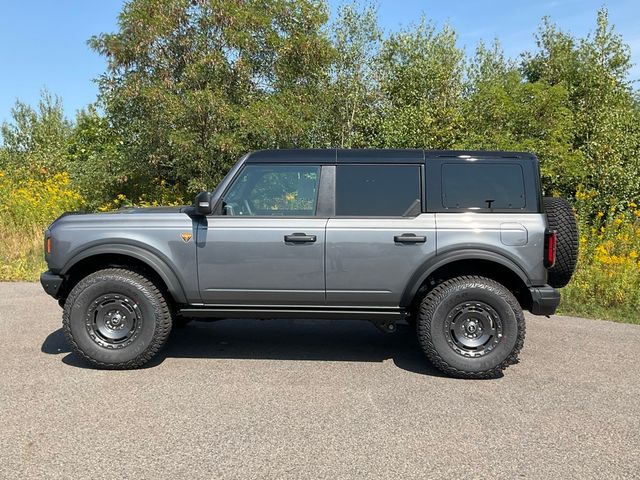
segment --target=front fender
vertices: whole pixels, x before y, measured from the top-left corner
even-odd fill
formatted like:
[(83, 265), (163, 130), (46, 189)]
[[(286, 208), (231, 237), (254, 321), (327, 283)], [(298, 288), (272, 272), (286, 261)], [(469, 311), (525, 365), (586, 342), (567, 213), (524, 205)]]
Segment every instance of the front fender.
[(115, 243), (111, 242), (107, 244), (100, 244), (91, 246), (77, 253), (67, 261), (61, 269), (60, 274), (65, 275), (79, 262), (93, 256), (105, 254), (114, 254), (128, 256), (136, 259), (144, 263), (161, 277), (166, 285), (169, 292), (178, 303), (187, 303), (187, 296), (183, 285), (175, 271), (171, 268), (170, 263), (160, 252), (152, 252), (147, 249), (137, 245), (121, 243)]

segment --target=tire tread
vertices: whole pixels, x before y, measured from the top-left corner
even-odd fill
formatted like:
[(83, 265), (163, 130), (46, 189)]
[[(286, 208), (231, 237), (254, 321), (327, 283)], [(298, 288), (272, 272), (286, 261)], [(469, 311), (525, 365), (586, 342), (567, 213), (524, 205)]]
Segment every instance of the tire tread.
[(564, 198), (550, 197), (544, 197), (543, 200), (547, 217), (549, 229), (557, 231), (556, 257), (554, 266), (548, 269), (548, 283), (555, 288), (561, 288), (567, 285), (571, 279), (575, 270), (579, 248), (579, 235), (575, 216), (569, 203)]

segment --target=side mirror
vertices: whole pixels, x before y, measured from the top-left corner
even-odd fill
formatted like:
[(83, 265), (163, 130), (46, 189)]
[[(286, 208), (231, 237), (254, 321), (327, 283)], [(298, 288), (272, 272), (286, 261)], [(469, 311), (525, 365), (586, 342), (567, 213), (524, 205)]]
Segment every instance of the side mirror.
[(212, 201), (213, 196), (211, 192), (202, 191), (195, 198), (194, 206), (196, 215), (205, 216), (211, 214), (213, 206)]

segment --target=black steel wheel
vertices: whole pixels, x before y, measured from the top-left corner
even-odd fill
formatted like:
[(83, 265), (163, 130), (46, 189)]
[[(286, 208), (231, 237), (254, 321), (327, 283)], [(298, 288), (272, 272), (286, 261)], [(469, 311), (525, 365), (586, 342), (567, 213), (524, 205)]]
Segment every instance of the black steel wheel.
[(496, 311), (489, 305), (483, 302), (464, 302), (455, 306), (446, 317), (444, 324), (444, 333), (450, 346), (460, 355), (470, 358), (480, 357), (489, 353), (498, 345), (502, 337), (502, 321)]
[(525, 333), (524, 315), (520, 306), (515, 298), (504, 286), (493, 280), (477, 276), (464, 276), (448, 280), (437, 286), (426, 295), (421, 304), (417, 320), (418, 340), (424, 352), (434, 366), (449, 375), (461, 378), (492, 378), (498, 376), (506, 367), (517, 362), (518, 354), (523, 345)]
[(112, 268), (99, 271), (89, 275), (80, 281), (71, 291), (65, 303), (63, 315), (63, 328), (66, 336), (76, 353), (97, 367), (125, 369), (141, 367), (157, 354), (166, 341), (172, 327), (172, 317), (166, 300), (161, 292), (153, 282), (139, 273), (123, 269)]
[(97, 344), (106, 348), (125, 348), (133, 342), (143, 327), (143, 316), (136, 302), (126, 295), (115, 293), (109, 293), (100, 296), (91, 303), (87, 311), (86, 326), (88, 334)]

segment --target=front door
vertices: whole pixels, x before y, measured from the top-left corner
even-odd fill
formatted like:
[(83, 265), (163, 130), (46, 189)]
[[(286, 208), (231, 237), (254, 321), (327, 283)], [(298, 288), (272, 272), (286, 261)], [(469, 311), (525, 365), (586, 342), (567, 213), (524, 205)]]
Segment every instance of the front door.
[(325, 278), (324, 259), (326, 218), (316, 217), (318, 191), (321, 166), (286, 164), (246, 164), (223, 196), (223, 207), (220, 215), (210, 215), (198, 233), (198, 267), (201, 298), (207, 304), (242, 305), (323, 305), (325, 300)]

